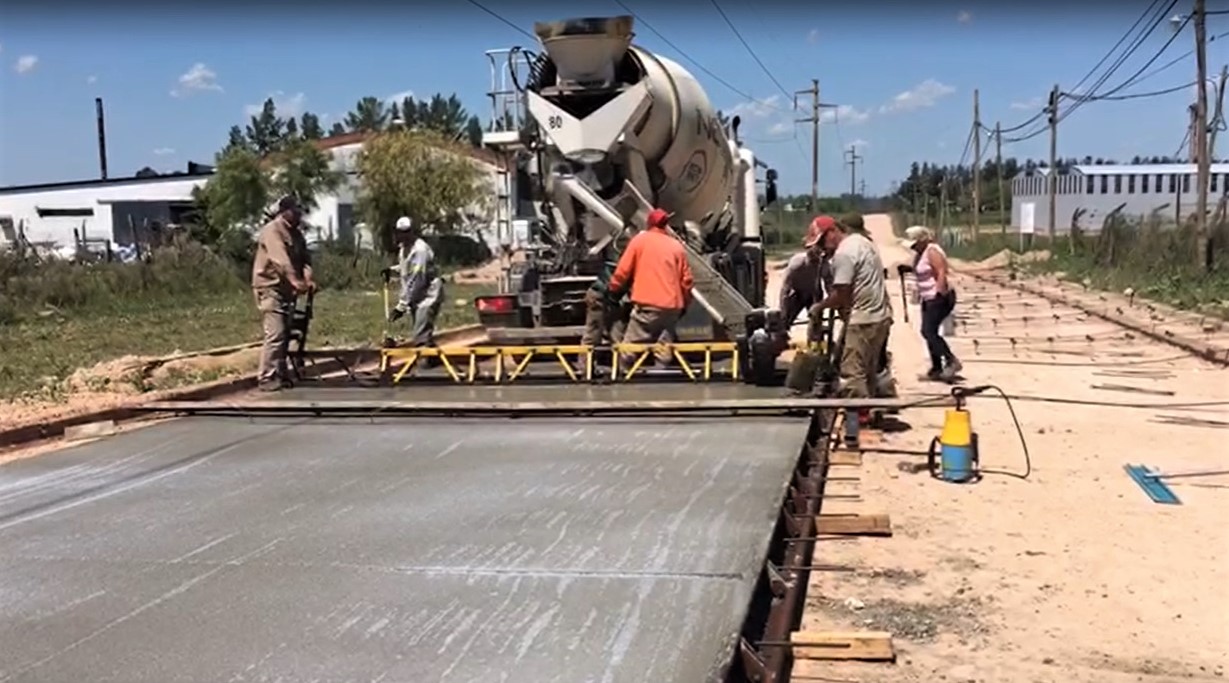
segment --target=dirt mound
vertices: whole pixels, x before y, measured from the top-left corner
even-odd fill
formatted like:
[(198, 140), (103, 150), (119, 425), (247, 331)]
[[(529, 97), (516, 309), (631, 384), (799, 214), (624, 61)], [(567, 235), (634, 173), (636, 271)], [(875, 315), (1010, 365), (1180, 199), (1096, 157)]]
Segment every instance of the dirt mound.
[(1009, 267), (1013, 262), (1020, 263), (1027, 263), (1047, 261), (1051, 258), (1051, 253), (1047, 250), (1032, 251), (1021, 254), (1015, 253), (1008, 249), (1003, 249), (995, 254), (976, 263), (977, 267), (983, 269), (997, 269)]

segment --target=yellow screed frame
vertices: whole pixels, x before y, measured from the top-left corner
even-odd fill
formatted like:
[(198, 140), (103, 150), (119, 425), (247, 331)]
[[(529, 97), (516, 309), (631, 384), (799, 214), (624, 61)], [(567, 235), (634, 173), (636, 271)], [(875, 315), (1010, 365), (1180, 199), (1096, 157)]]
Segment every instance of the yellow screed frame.
[[(394, 385), (413, 375), (419, 361), (425, 358), (437, 358), (450, 379), (458, 383), (474, 383), (485, 376), (479, 371), (479, 362), (494, 359), (494, 373), (489, 377), (496, 382), (512, 382), (522, 377), (532, 360), (556, 360), (568, 379), (575, 382), (593, 380), (593, 355), (597, 348), (585, 345), (529, 345), (524, 346), (465, 346), (416, 348), (412, 347), (382, 349), (381, 373), (392, 373), (391, 380)], [(685, 342), (668, 344), (616, 344), (609, 347), (613, 352), (634, 359), (622, 372), (617, 362), (612, 370), (612, 381), (628, 381), (638, 375), (651, 355), (668, 352), (684, 374), (693, 381), (708, 381), (718, 377), (737, 381), (739, 377), (739, 350), (734, 342)], [(714, 371), (714, 360), (731, 360), (730, 371)], [(689, 362), (684, 354), (703, 354), (703, 361)], [(578, 372), (574, 364), (583, 363), (584, 373)]]

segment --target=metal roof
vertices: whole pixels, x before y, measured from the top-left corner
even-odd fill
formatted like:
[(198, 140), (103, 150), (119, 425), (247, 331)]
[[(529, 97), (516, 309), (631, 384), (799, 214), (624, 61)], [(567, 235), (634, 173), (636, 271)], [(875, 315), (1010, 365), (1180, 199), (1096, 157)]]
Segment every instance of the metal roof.
[[(1142, 175), (1193, 174), (1197, 172), (1196, 164), (1190, 163), (1170, 163), (1166, 164), (1158, 164), (1074, 165), (1069, 168), (1082, 175)], [(1224, 174), (1229, 173), (1229, 163), (1212, 163), (1210, 167), (1210, 173), (1217, 174)], [(1036, 175), (1047, 176), (1049, 169), (1037, 169)]]

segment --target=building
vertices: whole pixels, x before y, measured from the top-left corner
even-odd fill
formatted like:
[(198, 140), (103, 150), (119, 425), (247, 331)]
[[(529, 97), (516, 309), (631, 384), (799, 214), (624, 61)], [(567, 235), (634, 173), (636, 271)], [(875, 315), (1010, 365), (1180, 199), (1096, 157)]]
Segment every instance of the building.
[[(128, 177), (51, 183), (0, 188), (0, 245), (15, 241), (19, 235), (35, 247), (47, 252), (72, 253), (80, 243), (93, 250), (130, 247), (134, 242), (146, 242), (160, 227), (181, 223), (193, 208), (192, 190), (208, 182), (213, 173), (213, 168), (191, 164), (187, 173), (145, 177)], [(358, 225), (354, 207), (358, 195), (357, 158), (367, 134), (351, 133), (327, 138), (317, 142), (317, 147), (331, 155), (333, 168), (344, 173), (347, 179), (335, 193), (317, 197), (317, 206), (305, 219), (311, 227), (307, 238), (312, 241), (328, 237), (351, 240), (357, 238), (364, 246), (372, 245), (372, 236)], [(488, 150), (472, 149), (470, 153), (474, 162), (489, 175), (493, 194), (503, 181), (500, 160)], [(483, 232), (485, 236), (494, 236), (494, 222)], [(476, 227), (485, 228), (480, 218)]]
[[(1195, 164), (1143, 164), (1139, 165), (1076, 165), (1057, 177), (1056, 210), (1056, 233), (1069, 233), (1073, 220), (1085, 232), (1099, 232), (1107, 215), (1122, 206), (1121, 212), (1128, 216), (1146, 216), (1155, 213), (1168, 220), (1191, 215), (1195, 206), (1197, 169)], [(1012, 180), (1012, 226), (1018, 230), (1028, 223), (1029, 216), (1036, 233), (1049, 232), (1049, 208), (1048, 181), (1050, 169), (1039, 169), (1028, 175), (1019, 175)], [(1229, 163), (1211, 163), (1209, 193), (1210, 203), (1229, 192)]]

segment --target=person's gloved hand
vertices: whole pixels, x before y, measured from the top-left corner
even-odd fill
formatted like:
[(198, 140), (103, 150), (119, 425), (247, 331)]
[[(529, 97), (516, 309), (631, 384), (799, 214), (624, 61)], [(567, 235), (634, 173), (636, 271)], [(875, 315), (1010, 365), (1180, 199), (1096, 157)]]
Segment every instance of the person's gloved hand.
[(390, 312), (388, 318), (389, 322), (394, 322), (404, 316), (406, 312), (403, 308), (395, 307)]
[(584, 298), (585, 303), (590, 307), (595, 307), (601, 303), (601, 297), (599, 293), (592, 289), (587, 289)]
[(386, 283), (391, 280), (394, 270), (392, 267), (387, 267), (381, 270), (381, 276)]
[(903, 277), (905, 275), (914, 271), (911, 265), (906, 263), (898, 264), (896, 268), (899, 276)]

